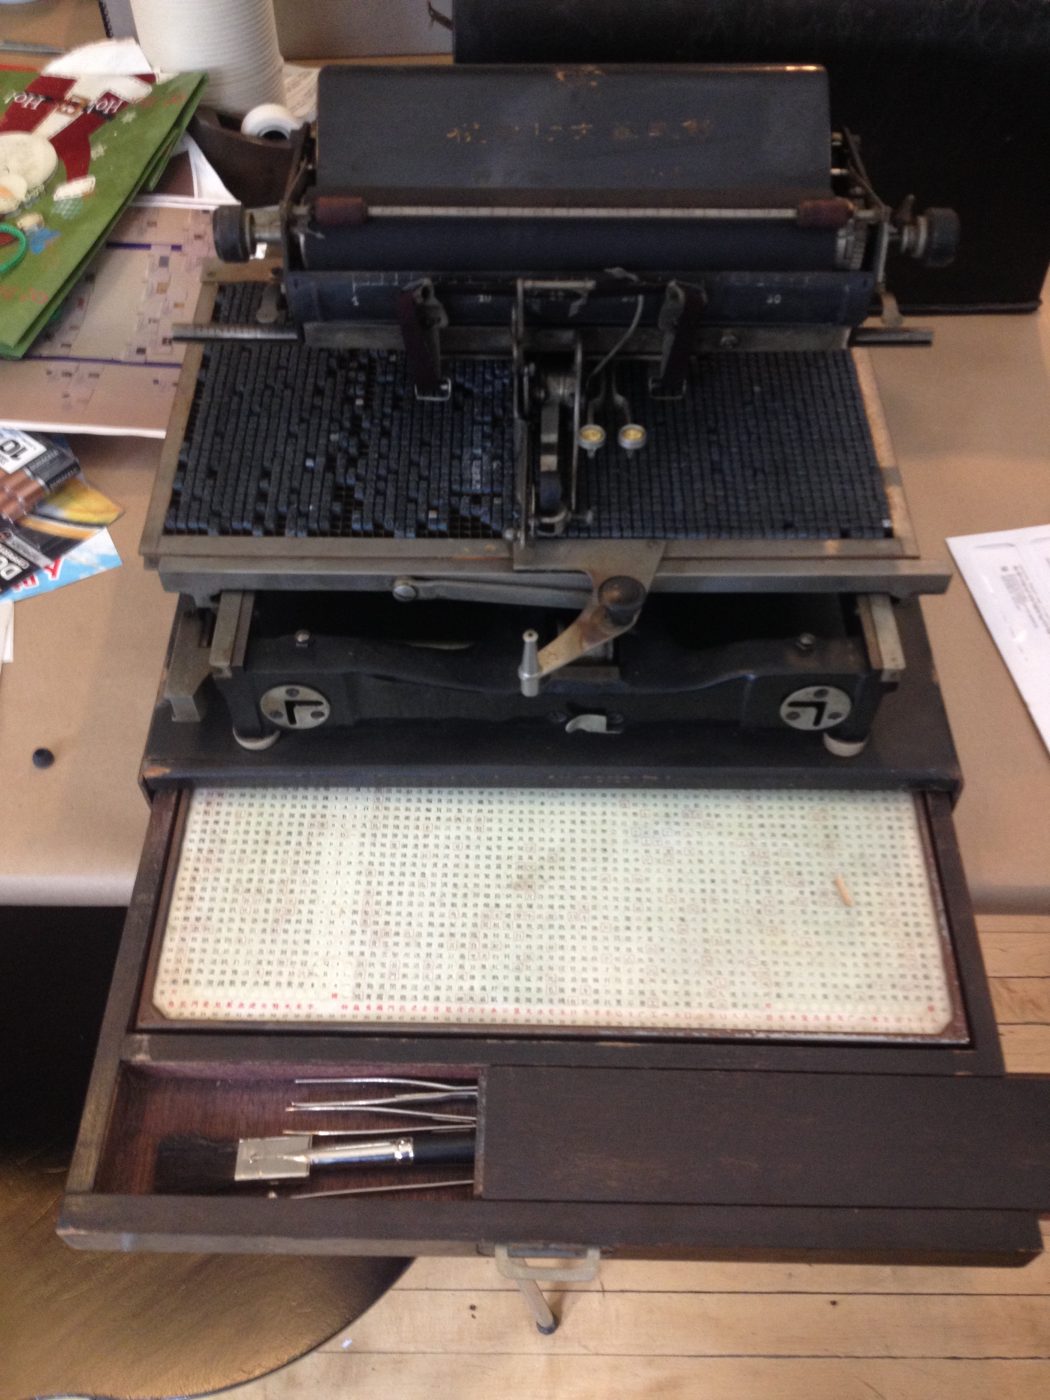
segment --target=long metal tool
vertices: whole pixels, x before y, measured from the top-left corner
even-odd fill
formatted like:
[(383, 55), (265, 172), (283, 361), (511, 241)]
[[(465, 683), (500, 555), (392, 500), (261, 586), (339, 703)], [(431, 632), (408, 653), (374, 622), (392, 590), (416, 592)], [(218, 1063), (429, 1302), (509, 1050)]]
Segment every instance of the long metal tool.
[[(336, 1128), (314, 1129), (310, 1133), (311, 1138), (335, 1138), (342, 1139), (375, 1137), (377, 1132), (376, 1128), (362, 1128), (356, 1129)], [(458, 1131), (465, 1127), (476, 1126), (476, 1119), (472, 1118), (460, 1122), (412, 1126), (411, 1131), (413, 1138), (423, 1134), (445, 1134)], [(284, 1137), (297, 1137), (300, 1132), (299, 1128), (288, 1128), (281, 1130)]]
[(450, 1123), (469, 1124), (476, 1121), (476, 1115), (468, 1114), (443, 1113), (433, 1110), (421, 1110), (357, 1101), (327, 1101), (317, 1102), (303, 1101), (290, 1103), (286, 1108), (285, 1112), (327, 1112), (366, 1113), (387, 1116), (397, 1116), (439, 1123)]
[(452, 1180), (404, 1183), (392, 1185), (340, 1188), (315, 1191), (297, 1191), (288, 1193), (286, 1199), (309, 1199), (327, 1197), (386, 1194), (392, 1192), (420, 1191), (424, 1190), (449, 1187), (474, 1186), (472, 1177)]
[(300, 1077), (292, 1081), (297, 1085), (323, 1084), (328, 1085), (381, 1085), (406, 1088), (414, 1090), (438, 1090), (476, 1096), (478, 1091), (476, 1085), (415, 1078), (388, 1076), (361, 1076), (339, 1077), (324, 1076), (326, 1077)]

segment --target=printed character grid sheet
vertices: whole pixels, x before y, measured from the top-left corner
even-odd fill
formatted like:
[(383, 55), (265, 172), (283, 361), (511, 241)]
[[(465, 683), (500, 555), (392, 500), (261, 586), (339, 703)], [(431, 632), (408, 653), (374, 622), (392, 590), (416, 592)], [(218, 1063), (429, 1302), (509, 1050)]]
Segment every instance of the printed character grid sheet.
[(872, 1036), (942, 1034), (954, 1019), (941, 916), (931, 885), (914, 799), (906, 792), (885, 793), (264, 788), (199, 790), (192, 794), (152, 997), (163, 1016), (183, 1020), (734, 1031)]

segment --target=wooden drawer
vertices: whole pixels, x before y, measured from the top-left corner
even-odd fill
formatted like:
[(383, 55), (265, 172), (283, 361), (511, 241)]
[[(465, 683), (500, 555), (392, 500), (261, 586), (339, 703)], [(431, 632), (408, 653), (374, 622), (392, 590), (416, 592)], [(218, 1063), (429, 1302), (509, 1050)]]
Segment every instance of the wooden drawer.
[[(947, 929), (962, 1018), (948, 1038), (887, 1040), (612, 1032), (369, 1025), (204, 1023), (157, 1018), (150, 993), (190, 791), (175, 789), (156, 794), (60, 1225), (70, 1245), (99, 1248), (415, 1254), (486, 1251), (501, 1243), (563, 1249), (592, 1246), (623, 1255), (917, 1259), (1022, 1263), (1040, 1250), (1037, 1214), (1050, 1209), (1050, 1079), (1005, 1078), (945, 795), (927, 793), (918, 804)], [(478, 1136), (474, 1169), (413, 1169), (420, 1181), (473, 1175), (473, 1186), (441, 1187), (400, 1195), (299, 1199), (250, 1185), (210, 1196), (159, 1194), (152, 1183), (157, 1149), (165, 1138), (190, 1131), (225, 1141), (280, 1133), (296, 1080), (360, 1074), (414, 1075), (479, 1083)], [(327, 1174), (316, 1188), (407, 1180), (371, 1167)], [(360, 1119), (361, 1125), (388, 1132), (388, 1121)]]

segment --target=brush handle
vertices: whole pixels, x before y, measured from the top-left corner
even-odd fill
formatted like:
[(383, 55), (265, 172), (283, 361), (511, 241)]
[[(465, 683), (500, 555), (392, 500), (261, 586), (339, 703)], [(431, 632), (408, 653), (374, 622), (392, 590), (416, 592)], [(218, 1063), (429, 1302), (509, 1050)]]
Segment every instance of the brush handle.
[(476, 1148), (476, 1138), (473, 1132), (425, 1135), (421, 1137), (413, 1137), (413, 1160), (418, 1163), (429, 1163), (446, 1162), (450, 1163), (469, 1162), (474, 1160)]
[(473, 1161), (475, 1153), (475, 1136), (473, 1132), (421, 1135), (420, 1136), (402, 1135), (395, 1138), (381, 1138), (344, 1143), (333, 1143), (310, 1148), (306, 1155), (311, 1167), (332, 1165), (367, 1164), (386, 1164), (409, 1165), (416, 1163)]

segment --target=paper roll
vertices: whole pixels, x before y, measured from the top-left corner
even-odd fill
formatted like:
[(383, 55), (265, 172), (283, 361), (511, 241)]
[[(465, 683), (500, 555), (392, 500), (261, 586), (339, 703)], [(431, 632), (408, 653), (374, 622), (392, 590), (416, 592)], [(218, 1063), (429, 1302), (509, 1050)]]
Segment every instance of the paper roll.
[(288, 138), (302, 125), (287, 107), (276, 103), (263, 103), (251, 109), (242, 120), (241, 129), (242, 134), (255, 137), (270, 139)]
[(208, 71), (209, 79), (202, 101), (238, 117), (262, 103), (282, 103), (284, 98), (283, 63), (278, 44), (272, 0), (131, 0), (138, 40), (156, 70), (168, 72)]

